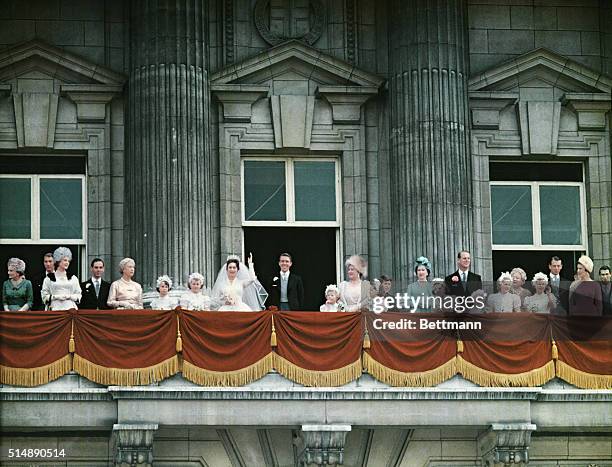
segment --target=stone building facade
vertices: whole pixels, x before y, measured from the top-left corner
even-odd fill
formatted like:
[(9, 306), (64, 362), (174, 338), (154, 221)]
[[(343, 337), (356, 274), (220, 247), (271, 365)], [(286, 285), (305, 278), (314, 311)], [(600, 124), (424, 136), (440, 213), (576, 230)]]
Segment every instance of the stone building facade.
[[(456, 251), (471, 250), (474, 270), (491, 282), (499, 271), (523, 264), (530, 274), (543, 270), (550, 254), (559, 254), (569, 270), (579, 254), (586, 251), (598, 266), (612, 263), (612, 180), (610, 111), (612, 86), (612, 4), (605, 0), (176, 0), (22, 0), (2, 0), (0, 16), (0, 257), (21, 256), (34, 265), (48, 248), (68, 243), (76, 254), (75, 268), (85, 276), (91, 258), (103, 257), (114, 280), (117, 261), (126, 255), (137, 259), (137, 279), (149, 288), (163, 272), (184, 283), (189, 272), (201, 271), (210, 286), (227, 254), (253, 251), (261, 277), (271, 273), (278, 250), (293, 251), (295, 267), (306, 279), (310, 305), (320, 301), (321, 285), (342, 279), (344, 258), (355, 253), (367, 257), (372, 275), (391, 274), (400, 290), (413, 280), (412, 263), (420, 254), (431, 258), (435, 276), (453, 271)], [(532, 465), (612, 465), (609, 393), (577, 392), (564, 386), (510, 391), (465, 387), (392, 393), (413, 413), (389, 419), (387, 396), (365, 383), (341, 392), (314, 391), (308, 396), (270, 375), (262, 387), (229, 392), (188, 387), (178, 380), (154, 389), (98, 388), (75, 376), (41, 391), (3, 390), (15, 409), (2, 425), (37, 433), (45, 427), (30, 418), (19, 425), (21, 414), (52, 401), (58, 412), (42, 419), (82, 452), (77, 465), (105, 465), (113, 446), (142, 444), (169, 465), (290, 465), (295, 461), (293, 442), (317, 445), (316, 436), (343, 445), (345, 465), (486, 465), (489, 452), (521, 452), (531, 439)], [(139, 412), (160, 410), (159, 423), (134, 428)], [(361, 391), (383, 408), (375, 414), (351, 398)], [(212, 417), (201, 424), (186, 409), (197, 398), (198, 414)], [(287, 397), (283, 417), (266, 400)], [(75, 426), (92, 431), (86, 446)], [(14, 435), (7, 443), (29, 443), (32, 439)], [(61, 407), (71, 407), (65, 419)]]

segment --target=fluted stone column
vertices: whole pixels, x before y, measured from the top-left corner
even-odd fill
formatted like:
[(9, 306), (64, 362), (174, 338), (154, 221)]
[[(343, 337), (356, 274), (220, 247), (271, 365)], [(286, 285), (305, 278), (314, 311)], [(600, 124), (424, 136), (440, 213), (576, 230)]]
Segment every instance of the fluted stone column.
[(468, 77), (466, 11), (465, 0), (394, 0), (389, 12), (390, 44), (389, 64), (390, 70), (389, 96), (391, 109), (390, 149), (391, 193), (391, 217), (393, 224), (394, 268), (396, 276), (404, 284), (412, 278), (414, 261), (419, 255), (426, 255), (432, 262), (434, 274), (441, 276), (454, 268), (457, 250), (471, 249), (473, 219), (471, 170), (469, 140), (467, 83)]
[(208, 6), (204, 0), (141, 0), (130, 2), (130, 61), (128, 127), (129, 149), (126, 165), (127, 220), (128, 247), (126, 253), (136, 260), (137, 278), (145, 287), (154, 285), (157, 275), (168, 274), (178, 283), (185, 283), (189, 272), (199, 271), (205, 276), (207, 286), (213, 280), (216, 219), (213, 213), (214, 195), (213, 175), (215, 168), (210, 149), (209, 118), (209, 92), (207, 68)]

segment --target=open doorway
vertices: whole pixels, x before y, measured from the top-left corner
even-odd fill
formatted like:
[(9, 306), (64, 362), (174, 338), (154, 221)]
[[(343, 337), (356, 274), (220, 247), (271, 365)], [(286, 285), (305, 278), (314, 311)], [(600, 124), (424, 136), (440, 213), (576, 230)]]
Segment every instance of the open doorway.
[(304, 310), (310, 310), (317, 311), (324, 300), (324, 292), (326, 285), (336, 283), (336, 228), (263, 227), (244, 227), (244, 235), (245, 257), (252, 251), (257, 275), (262, 285), (267, 288), (273, 277), (279, 274), (278, 260), (280, 253), (287, 252), (292, 255), (293, 261), (292, 272), (302, 277), (305, 291), (305, 303)]

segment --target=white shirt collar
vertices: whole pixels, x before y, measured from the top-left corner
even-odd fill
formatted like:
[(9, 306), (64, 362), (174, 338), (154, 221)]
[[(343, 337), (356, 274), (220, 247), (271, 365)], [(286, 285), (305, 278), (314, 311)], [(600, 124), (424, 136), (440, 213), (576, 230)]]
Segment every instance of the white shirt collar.
[(288, 279), (290, 272), (291, 271), (283, 272), (281, 270), (281, 277), (285, 279)]

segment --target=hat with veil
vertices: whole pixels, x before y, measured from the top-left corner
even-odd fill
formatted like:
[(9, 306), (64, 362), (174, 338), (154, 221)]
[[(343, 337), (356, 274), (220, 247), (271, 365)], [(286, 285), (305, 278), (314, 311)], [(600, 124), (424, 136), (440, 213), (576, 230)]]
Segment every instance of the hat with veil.
[(252, 311), (259, 311), (263, 309), (265, 301), (268, 295), (264, 288), (255, 276), (254, 271), (250, 271), (247, 265), (241, 261), (239, 256), (235, 255), (229, 255), (220, 269), (216, 280), (212, 290), (212, 299), (219, 304), (223, 304), (225, 297), (231, 294), (231, 289), (227, 272), (227, 265), (230, 260), (238, 261), (239, 265), (236, 278), (242, 283), (247, 282), (250, 283), (243, 288), (242, 295), (242, 300)]

